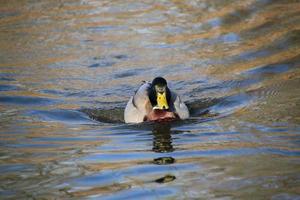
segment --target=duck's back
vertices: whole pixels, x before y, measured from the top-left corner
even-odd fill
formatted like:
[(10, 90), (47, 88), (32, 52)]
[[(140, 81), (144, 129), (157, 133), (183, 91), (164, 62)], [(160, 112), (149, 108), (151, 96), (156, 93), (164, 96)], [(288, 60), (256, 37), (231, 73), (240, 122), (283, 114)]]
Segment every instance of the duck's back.
[(151, 104), (148, 95), (148, 90), (151, 85), (150, 83), (144, 83), (144, 84), (140, 86), (140, 87), (135, 93), (129, 100), (126, 106), (124, 113), (124, 119), (126, 123), (138, 123), (143, 122), (145, 117), (151, 110)]

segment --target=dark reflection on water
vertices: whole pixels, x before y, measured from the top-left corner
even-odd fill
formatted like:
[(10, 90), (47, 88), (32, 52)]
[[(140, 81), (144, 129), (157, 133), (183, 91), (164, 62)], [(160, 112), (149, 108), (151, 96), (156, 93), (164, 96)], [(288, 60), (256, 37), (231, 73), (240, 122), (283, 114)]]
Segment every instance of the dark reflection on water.
[(153, 134), (153, 151), (159, 153), (170, 152), (174, 151), (172, 144), (171, 128), (170, 124), (166, 123), (167, 124), (161, 123), (159, 124), (155, 124), (152, 132)]
[[(22, 1), (0, 1), (0, 199), (275, 199), (300, 199), (299, 187), (300, 75), (300, 9), (299, 1), (260, 0), (240, 1), (235, 0), (171, 1), (105, 1), (84, 0)], [(123, 113), (126, 102), (143, 81), (149, 81), (156, 76), (164, 76), (172, 89), (179, 93), (191, 111), (191, 116), (188, 120), (163, 123), (124, 124)]]

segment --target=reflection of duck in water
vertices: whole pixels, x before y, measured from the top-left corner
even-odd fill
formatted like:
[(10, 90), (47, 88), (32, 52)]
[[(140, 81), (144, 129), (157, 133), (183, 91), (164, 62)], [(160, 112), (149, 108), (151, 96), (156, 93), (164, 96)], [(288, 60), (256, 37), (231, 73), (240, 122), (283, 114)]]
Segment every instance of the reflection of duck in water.
[[(174, 150), (172, 143), (171, 128), (171, 127), (170, 123), (155, 123), (152, 131), (153, 135), (153, 151), (157, 153), (160, 153), (173, 152)], [(156, 158), (153, 160), (153, 164), (158, 165), (170, 165), (176, 162), (176, 161), (173, 157), (169, 156), (164, 156)], [(173, 175), (171, 174), (167, 174), (155, 180), (155, 182), (160, 183), (165, 183), (170, 182), (175, 180), (177, 178)]]
[(181, 119), (185, 119), (189, 117), (189, 111), (187, 107), (177, 94), (169, 89), (167, 85), (167, 81), (161, 77), (157, 77), (150, 83), (145, 83), (138, 89), (133, 97), (131, 97), (126, 106), (124, 114), (124, 118), (126, 123), (139, 123), (145, 121), (157, 121), (174, 119), (178, 118)]
[(171, 127), (172, 126), (168, 123), (158, 123), (156, 124), (155, 124), (152, 131), (153, 135), (153, 151), (155, 152), (162, 153), (175, 151), (172, 144)]

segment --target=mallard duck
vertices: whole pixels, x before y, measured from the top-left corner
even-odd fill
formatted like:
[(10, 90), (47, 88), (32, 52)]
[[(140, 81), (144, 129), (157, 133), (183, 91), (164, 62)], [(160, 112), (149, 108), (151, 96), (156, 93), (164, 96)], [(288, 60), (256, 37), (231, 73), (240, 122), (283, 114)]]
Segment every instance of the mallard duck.
[(168, 88), (167, 82), (164, 78), (160, 77), (155, 77), (152, 83), (148, 82), (143, 83), (135, 93), (129, 100), (126, 106), (124, 113), (124, 118), (126, 123), (138, 123), (146, 121), (158, 121), (178, 119), (185, 119), (189, 117), (189, 111), (186, 105), (176, 93), (172, 91)]

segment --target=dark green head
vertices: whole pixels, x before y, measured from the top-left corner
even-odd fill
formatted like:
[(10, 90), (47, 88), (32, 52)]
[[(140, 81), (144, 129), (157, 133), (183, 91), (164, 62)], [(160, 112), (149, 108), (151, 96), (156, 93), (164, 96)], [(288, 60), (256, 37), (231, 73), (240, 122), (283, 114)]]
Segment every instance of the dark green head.
[(149, 90), (149, 98), (151, 103), (153, 107), (153, 109), (168, 110), (170, 106), (170, 102), (171, 96), (170, 91), (167, 85), (167, 81), (163, 78), (161, 77), (157, 77), (153, 79), (151, 86)]

